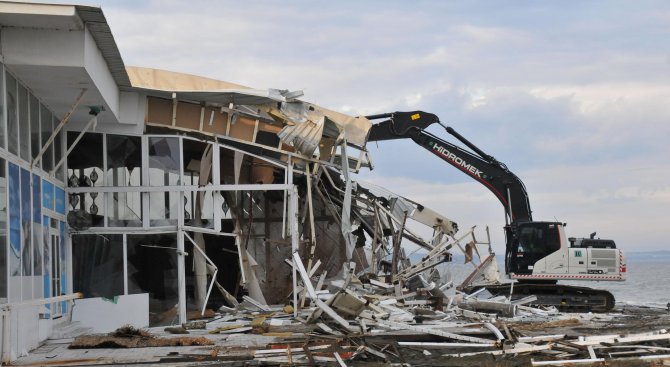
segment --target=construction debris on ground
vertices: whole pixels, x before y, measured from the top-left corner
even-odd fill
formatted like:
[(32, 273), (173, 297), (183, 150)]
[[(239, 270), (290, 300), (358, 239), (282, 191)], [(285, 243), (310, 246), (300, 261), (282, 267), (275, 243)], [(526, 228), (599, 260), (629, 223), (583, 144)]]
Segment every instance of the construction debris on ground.
[[(439, 310), (425, 297), (417, 295), (401, 299), (370, 290), (380, 286), (353, 282), (325, 300), (303, 308), (295, 317), (292, 307), (283, 305), (267, 306), (245, 301), (234, 309), (207, 319), (192, 321), (181, 326), (143, 330), (124, 327), (108, 335), (91, 335), (75, 325), (19, 361), (17, 365), (74, 365), (148, 363), (191, 364), (195, 362), (222, 365), (371, 365), (377, 364), (467, 366), (572, 366), (576, 365), (649, 366), (670, 361), (670, 333), (661, 326), (670, 327), (670, 315), (665, 311), (628, 306), (614, 314), (568, 314), (539, 308), (516, 305), (516, 315), (504, 318), (496, 314), (467, 310), (453, 304)], [(135, 348), (128, 352), (109, 348)]]
[[(328, 281), (313, 271), (310, 275), (297, 253), (291, 258), (298, 274), (296, 307), (290, 304), (266, 305), (244, 295), (243, 301), (182, 325), (141, 330), (125, 326), (108, 335), (92, 335), (73, 324), (57, 337), (18, 361), (18, 365), (63, 365), (143, 363), (242, 365), (392, 365), (499, 366), (565, 366), (584, 365), (637, 366), (656, 365), (670, 361), (670, 333), (663, 327), (670, 327), (670, 314), (665, 310), (619, 305), (616, 312), (605, 314), (581, 313), (562, 313), (551, 307), (532, 306), (532, 296), (515, 302), (499, 297), (493, 298), (484, 291), (467, 295), (457, 291), (448, 296), (445, 292), (453, 285), (419, 275), (414, 270), (425, 270), (441, 250), (436, 250), (416, 264), (394, 271), (390, 266), (385, 277), (357, 276), (351, 271), (342, 278)], [(110, 353), (110, 348), (135, 348), (130, 352), (117, 349)], [(481, 273), (481, 267), (475, 267), (475, 272)], [(471, 282), (477, 277), (466, 277)]]

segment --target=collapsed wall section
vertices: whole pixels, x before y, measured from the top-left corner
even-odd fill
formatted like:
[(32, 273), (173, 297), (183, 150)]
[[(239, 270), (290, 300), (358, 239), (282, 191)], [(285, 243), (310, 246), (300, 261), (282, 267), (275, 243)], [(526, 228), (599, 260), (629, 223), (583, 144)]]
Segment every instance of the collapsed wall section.
[[(151, 325), (165, 325), (201, 316), (213, 310), (235, 307), (240, 301), (257, 305), (305, 303), (303, 290), (296, 288), (295, 253), (304, 261), (307, 274), (323, 281), (350, 281), (352, 277), (385, 276), (390, 283), (409, 280), (398, 275), (409, 266), (401, 243), (405, 238), (429, 251), (439, 244), (436, 239), (455, 234), (453, 222), (399, 196), (383, 195), (355, 182), (352, 175), (371, 164), (365, 145), (370, 124), (366, 119), (347, 116), (295, 99), (299, 93), (275, 90), (259, 91), (246, 88), (217, 90), (149, 90), (146, 86), (136, 89), (147, 95), (144, 134), (135, 136), (91, 132), (69, 131), (67, 138), (71, 152), (67, 159), (69, 211), (67, 220), (72, 229), (73, 256), (79, 261), (73, 284), (87, 296), (110, 296), (118, 294), (148, 293)], [(404, 224), (408, 219), (423, 223), (435, 232), (432, 240), (424, 240)], [(107, 268), (113, 277), (86, 276)], [(98, 261), (85, 263), (91, 256)], [(429, 222), (439, 219), (440, 225)]]

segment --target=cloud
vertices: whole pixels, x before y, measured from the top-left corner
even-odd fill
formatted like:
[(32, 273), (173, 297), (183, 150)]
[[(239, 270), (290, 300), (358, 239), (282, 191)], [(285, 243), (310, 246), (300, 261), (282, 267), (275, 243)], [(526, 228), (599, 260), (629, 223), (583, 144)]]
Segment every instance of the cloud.
[(453, 31), (462, 35), (462, 36), (470, 41), (487, 44), (496, 43), (525, 43), (533, 38), (525, 32), (513, 29), (497, 27), (487, 27), (477, 26), (470, 24), (459, 24), (453, 27)]
[[(418, 109), (434, 113), (489, 154), (504, 162), (527, 183), (536, 214), (544, 219), (565, 218), (571, 232), (579, 236), (595, 230), (643, 247), (662, 246), (668, 234), (663, 207), (667, 206), (670, 147), (670, 61), (668, 50), (670, 4), (664, 1), (632, 2), (591, 1), (567, 3), (533, 2), (491, 4), (487, 2), (385, 2), (383, 7), (371, 2), (309, 2), (153, 1), (103, 1), (103, 8), (126, 63), (192, 73), (261, 88), (305, 89), (307, 100), (351, 114), (367, 114)], [(376, 169), (364, 176), (381, 181), (444, 209), (446, 214), (468, 223), (488, 223), (499, 228), (503, 219), (500, 206), (488, 191), (407, 140), (370, 144)], [(437, 126), (429, 130), (451, 142), (456, 141)]]

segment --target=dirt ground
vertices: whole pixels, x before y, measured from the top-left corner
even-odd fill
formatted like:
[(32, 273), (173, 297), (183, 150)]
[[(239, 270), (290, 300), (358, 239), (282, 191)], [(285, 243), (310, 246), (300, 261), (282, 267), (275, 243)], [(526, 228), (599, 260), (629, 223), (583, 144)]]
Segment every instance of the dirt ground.
[[(587, 314), (575, 319), (555, 320), (544, 322), (507, 322), (508, 328), (528, 336), (559, 334), (565, 334), (570, 338), (585, 336), (616, 334), (622, 335), (663, 329), (670, 330), (670, 312), (666, 310), (631, 306), (617, 308), (616, 313), (604, 314)], [(539, 361), (549, 359), (539, 354), (532, 355), (501, 356), (481, 355), (461, 358), (451, 357), (443, 357), (442, 354), (456, 352), (452, 350), (429, 349), (430, 355), (425, 355), (423, 349), (403, 347), (399, 349), (404, 362), (414, 366), (507, 367), (522, 367), (531, 366), (531, 360)], [(670, 366), (670, 358), (666, 361), (616, 360), (606, 360), (602, 366), (625, 367)], [(467, 350), (462, 352), (473, 352), (473, 350)], [(359, 364), (369, 366), (374, 364), (363, 364)], [(580, 364), (584, 366), (589, 364)]]

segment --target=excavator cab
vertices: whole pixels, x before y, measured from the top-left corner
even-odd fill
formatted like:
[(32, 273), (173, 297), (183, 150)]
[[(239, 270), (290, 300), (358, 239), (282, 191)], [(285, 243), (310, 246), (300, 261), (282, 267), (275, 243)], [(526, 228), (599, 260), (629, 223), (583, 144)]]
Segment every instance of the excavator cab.
[(561, 249), (561, 234), (562, 224), (555, 222), (523, 222), (507, 226), (506, 231), (507, 236), (506, 257), (506, 272), (517, 274), (532, 274), (535, 266), (536, 262)]
[[(513, 223), (505, 227), (506, 241), (505, 269), (510, 278), (525, 282), (554, 282), (561, 279), (582, 280), (599, 280), (620, 281), (625, 279), (626, 266), (622, 251), (615, 248), (613, 240), (578, 239), (566, 237), (563, 223), (557, 222), (526, 222)], [(595, 246), (593, 241), (600, 241)]]

